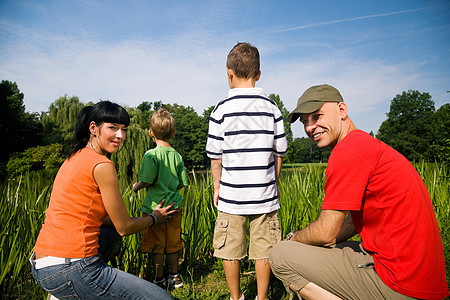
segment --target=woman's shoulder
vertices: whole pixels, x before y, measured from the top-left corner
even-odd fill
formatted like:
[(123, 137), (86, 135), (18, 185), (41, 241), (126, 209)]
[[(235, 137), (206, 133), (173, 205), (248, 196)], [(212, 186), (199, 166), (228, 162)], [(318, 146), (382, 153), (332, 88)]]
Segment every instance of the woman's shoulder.
[(89, 148), (83, 148), (76, 153), (71, 157), (67, 160), (72, 163), (83, 164), (93, 164), (95, 165), (99, 163), (112, 163), (112, 161), (107, 157), (103, 155), (99, 154), (94, 150)]

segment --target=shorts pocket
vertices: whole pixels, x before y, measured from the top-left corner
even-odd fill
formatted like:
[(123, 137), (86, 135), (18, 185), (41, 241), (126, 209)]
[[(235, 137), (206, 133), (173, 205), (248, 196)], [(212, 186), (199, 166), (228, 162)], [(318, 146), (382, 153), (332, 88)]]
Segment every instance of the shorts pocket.
[(281, 241), (281, 233), (280, 226), (278, 218), (271, 218), (273, 219), (269, 221), (270, 233), (271, 233), (272, 245), (274, 245), (278, 242)]
[(223, 220), (218, 219), (217, 218), (214, 232), (213, 245), (214, 249), (218, 249), (222, 248), (225, 244), (226, 239), (227, 235), (227, 230), (229, 225), (229, 221), (227, 220)]
[(71, 281), (69, 281), (58, 287), (54, 289), (46, 289), (44, 288), (48, 293), (58, 298), (59, 299), (80, 299), (74, 290), (73, 285)]

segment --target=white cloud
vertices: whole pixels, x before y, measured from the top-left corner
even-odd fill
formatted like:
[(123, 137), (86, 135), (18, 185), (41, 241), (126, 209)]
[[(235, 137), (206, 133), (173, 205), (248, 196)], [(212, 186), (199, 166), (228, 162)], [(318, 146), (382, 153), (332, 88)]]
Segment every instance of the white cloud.
[[(167, 103), (175, 103), (194, 107), (200, 115), (205, 108), (215, 104), (226, 95), (228, 87), (225, 70), (225, 61), (230, 45), (220, 37), (212, 37), (205, 33), (198, 33), (176, 38), (168, 38), (163, 41), (153, 40), (125, 41), (108, 44), (90, 40), (74, 40), (65, 37), (49, 36), (31, 29), (9, 26), (6, 34), (25, 37), (0, 46), (0, 78), (12, 81), (16, 81), (24, 95), (27, 111), (45, 111), (50, 103), (65, 94), (77, 96), (84, 102), (106, 99), (130, 106), (136, 106), (143, 101), (161, 101)], [(377, 130), (387, 111), (388, 103), (395, 95), (422, 81), (414, 67), (403, 65), (390, 65), (381, 61), (352, 58), (331, 49), (332, 56), (321, 56), (307, 60), (293, 60), (287, 57), (274, 61), (263, 62), (262, 78), (258, 85), (264, 88), (267, 93), (279, 94), (288, 110), (293, 109), (299, 96), (310, 86), (323, 83), (328, 83), (338, 88), (349, 106), (351, 116), (362, 121), (360, 128), (367, 130)], [(297, 125), (294, 130), (296, 136), (302, 135)], [(379, 111), (380, 105), (384, 105), (385, 110)], [(271, 49), (269, 43), (265, 49)]]

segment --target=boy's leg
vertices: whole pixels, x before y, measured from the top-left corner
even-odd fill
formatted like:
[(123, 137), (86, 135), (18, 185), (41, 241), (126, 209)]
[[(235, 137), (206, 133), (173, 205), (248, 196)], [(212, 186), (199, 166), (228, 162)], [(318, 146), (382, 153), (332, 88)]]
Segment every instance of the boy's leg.
[(271, 271), (269, 261), (268, 259), (261, 259), (255, 261), (255, 269), (257, 281), (258, 300), (267, 300), (268, 298), (268, 291), (270, 279)]
[(181, 225), (182, 219), (181, 212), (181, 208), (178, 208), (176, 213), (173, 214), (171, 219), (168, 220), (166, 224), (165, 239), (166, 242), (164, 251), (166, 254), (170, 273), (174, 274), (178, 274), (179, 251), (182, 249), (183, 245), (181, 237), (182, 230)]
[(249, 258), (255, 261), (255, 268), (257, 281), (258, 295), (258, 300), (264, 300), (268, 299), (268, 292), (271, 270), (269, 260), (269, 252), (274, 245), (281, 240), (281, 234), (277, 212), (277, 211), (265, 214), (249, 216), (250, 222), (250, 243)]
[(214, 236), (214, 256), (223, 259), (223, 265), (232, 300), (239, 300), (242, 296), (240, 289), (240, 260), (246, 256), (247, 248), (246, 246), (247, 216), (239, 215), (234, 215), (228, 214), (218, 211), (218, 216), (216, 222)]
[(163, 276), (164, 258), (164, 254), (160, 253), (154, 253), (153, 256), (152, 264), (152, 268), (155, 279), (161, 279)]
[[(164, 249), (166, 242), (165, 231), (166, 233), (166, 223), (161, 223), (151, 228), (147, 228), (143, 231), (142, 236), (142, 240), (141, 249), (142, 253), (152, 253), (152, 271), (154, 279), (160, 279), (163, 277), (164, 257)], [(143, 216), (147, 216), (144, 213)]]
[(236, 300), (240, 299), (242, 296), (240, 289), (240, 261), (238, 260), (229, 260), (223, 259), (223, 264), (226, 278), (229, 288), (231, 296), (231, 299)]
[(168, 286), (170, 290), (181, 288), (183, 285), (183, 281), (179, 275), (179, 271), (178, 267), (180, 250), (182, 249), (183, 245), (181, 237), (182, 230), (181, 229), (181, 223), (182, 219), (181, 212), (181, 208), (178, 208), (176, 213), (171, 216), (173, 216), (166, 224), (166, 242), (165, 249), (166, 257), (169, 268), (169, 275)]
[(174, 253), (170, 253), (166, 254), (167, 261), (169, 268), (169, 272), (172, 274), (177, 274), (178, 272), (179, 253), (178, 251)]

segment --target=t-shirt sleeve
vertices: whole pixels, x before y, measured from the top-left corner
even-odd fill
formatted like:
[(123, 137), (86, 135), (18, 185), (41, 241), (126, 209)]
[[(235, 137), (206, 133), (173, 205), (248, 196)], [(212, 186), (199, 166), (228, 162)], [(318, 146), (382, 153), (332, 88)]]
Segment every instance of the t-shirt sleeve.
[(146, 153), (143, 157), (140, 170), (140, 181), (145, 182), (149, 184), (152, 184), (157, 176), (157, 172), (158, 168), (157, 164), (156, 159), (152, 154)]
[(207, 156), (212, 159), (220, 159), (222, 156), (223, 149), (224, 135), (222, 123), (223, 123), (223, 118), (219, 112), (216, 108), (211, 114), (209, 121), (209, 125), (206, 149)]
[(189, 184), (187, 173), (183, 161), (180, 165), (179, 172), (178, 171), (179, 185), (180, 187), (184, 186), (188, 186)]
[(362, 207), (362, 201), (369, 179), (373, 172), (372, 167), (359, 155), (347, 149), (335, 149), (330, 157), (326, 172), (325, 197), (322, 205), (322, 209), (344, 210), (350, 210), (359, 211)]
[(287, 144), (287, 138), (286, 138), (284, 125), (283, 118), (279, 109), (276, 109), (275, 119), (274, 130), (274, 146), (273, 144), (274, 153), (272, 154), (283, 157), (287, 154), (288, 145)]

